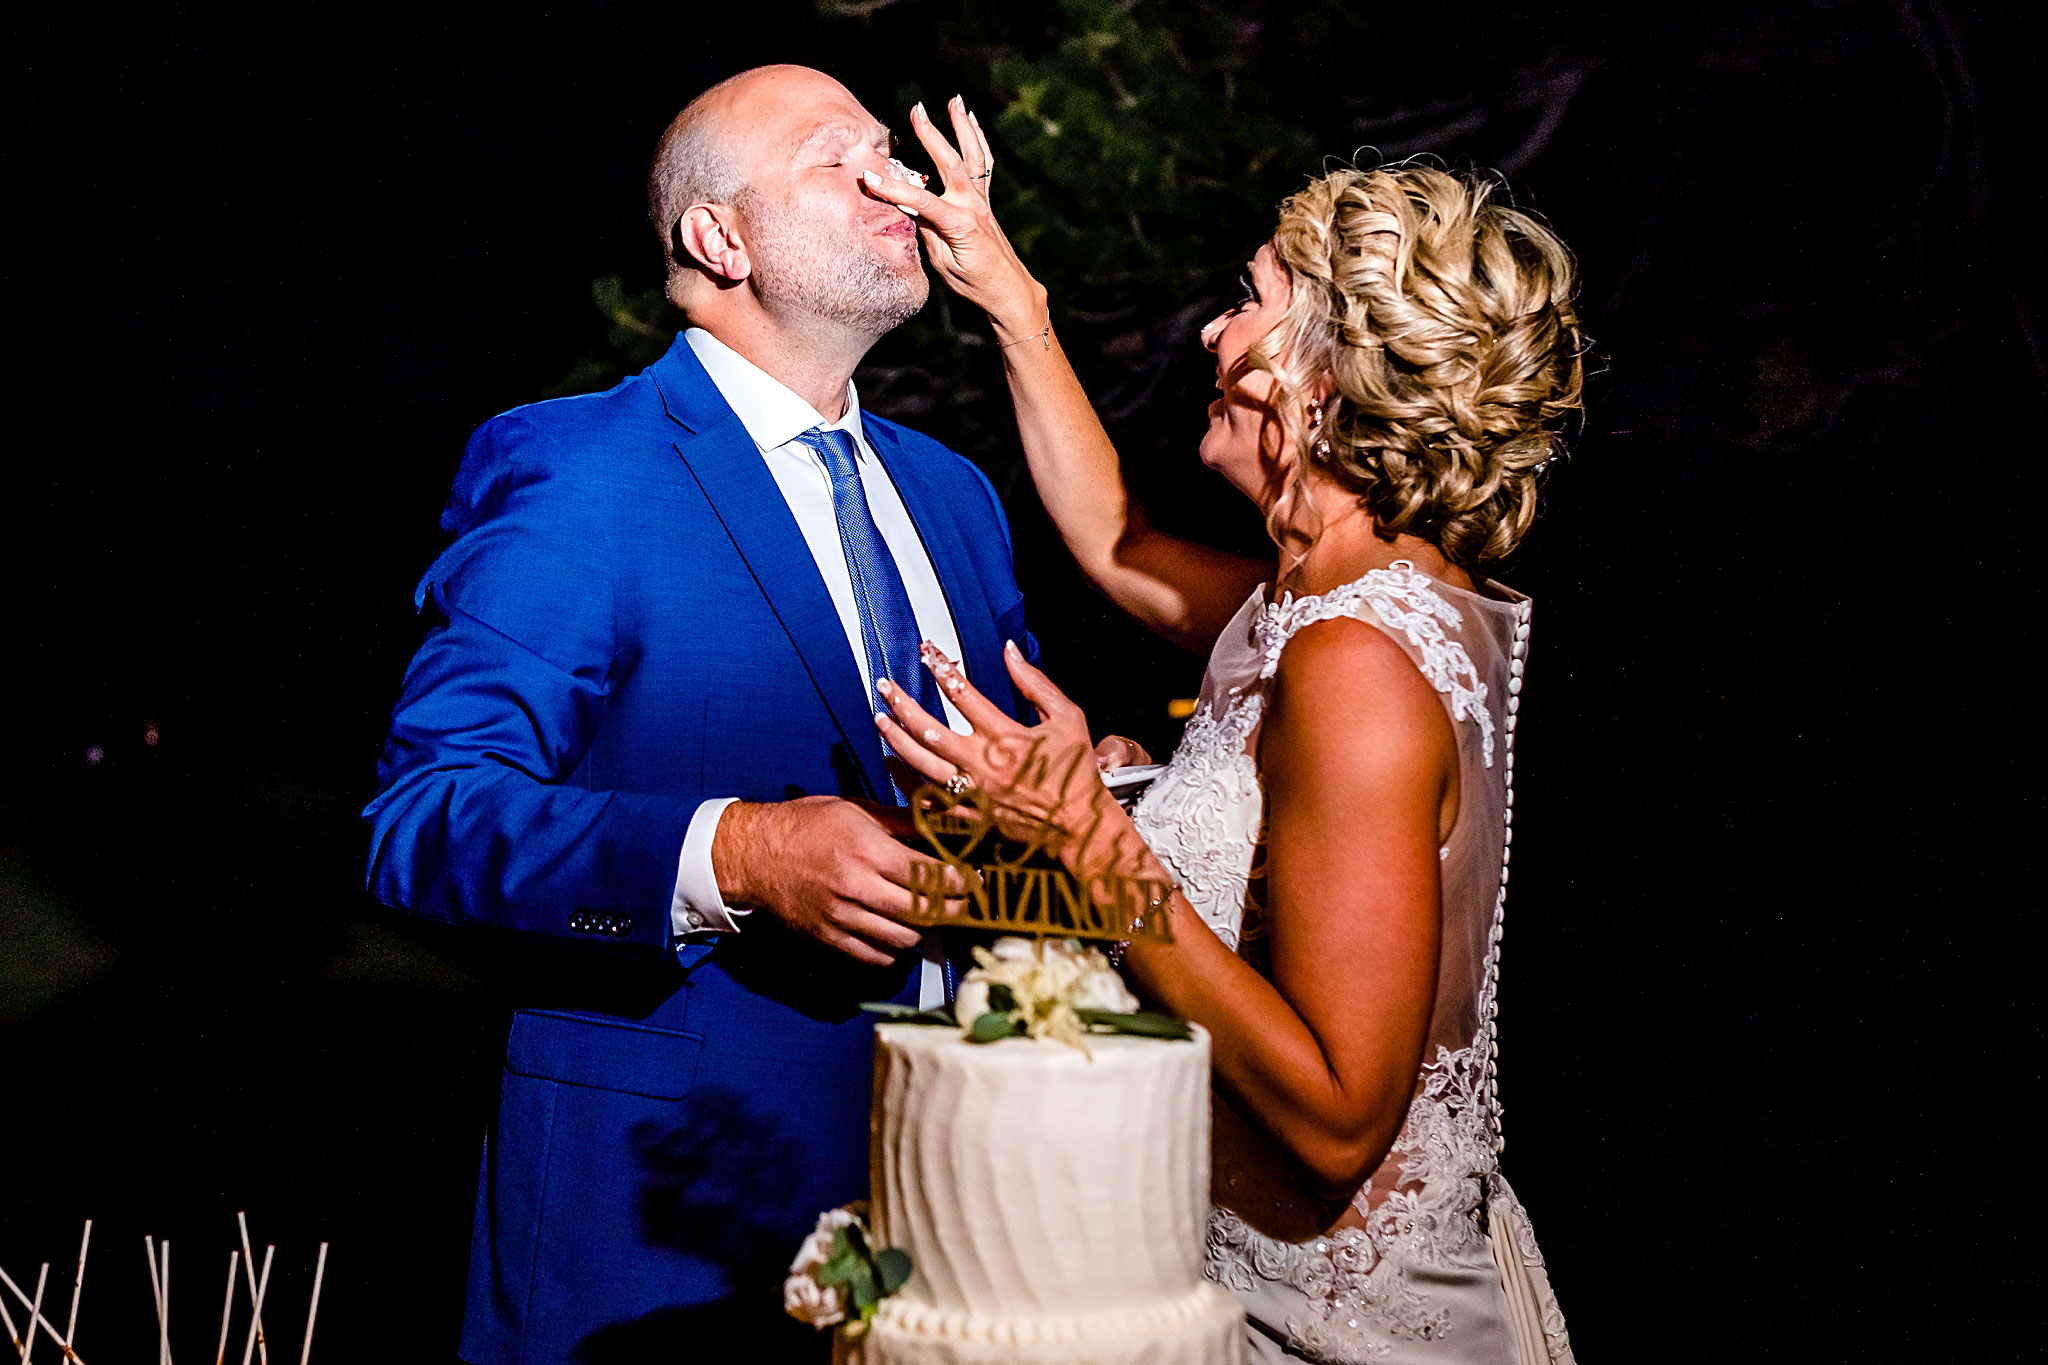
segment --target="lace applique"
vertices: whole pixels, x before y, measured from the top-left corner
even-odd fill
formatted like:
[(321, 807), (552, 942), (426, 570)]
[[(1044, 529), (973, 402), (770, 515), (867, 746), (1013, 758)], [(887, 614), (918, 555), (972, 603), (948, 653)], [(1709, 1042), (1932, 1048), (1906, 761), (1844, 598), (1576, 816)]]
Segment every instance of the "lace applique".
[(1257, 1279), (1286, 1284), (1304, 1296), (1303, 1312), (1289, 1315), (1283, 1325), (1290, 1347), (1311, 1359), (1341, 1365), (1362, 1365), (1391, 1356), (1395, 1340), (1438, 1340), (1450, 1334), (1453, 1325), (1448, 1307), (1434, 1305), (1429, 1294), (1417, 1288), (1400, 1263), (1382, 1256), (1365, 1230), (1347, 1227), (1308, 1244), (1279, 1243), (1261, 1236), (1230, 1211), (1216, 1208), (1210, 1218), (1206, 1270), (1209, 1278), (1242, 1294), (1255, 1290)]
[(1253, 1277), (1292, 1286), (1309, 1301), (1285, 1323), (1290, 1346), (1318, 1362), (1366, 1362), (1390, 1355), (1394, 1339), (1433, 1340), (1449, 1334), (1453, 1325), (1448, 1307), (1438, 1307), (1406, 1277), (1406, 1267), (1467, 1267), (1491, 1264), (1488, 1244), (1479, 1226), (1479, 1210), (1497, 1162), (1483, 1096), (1483, 1073), (1475, 1048), (1439, 1049), (1436, 1058), (1421, 1069), (1421, 1086), (1389, 1157), (1398, 1159), (1399, 1186), (1375, 1206), (1367, 1188), (1353, 1201), (1366, 1226), (1341, 1228), (1310, 1243), (1284, 1243), (1263, 1236), (1226, 1209), (1213, 1209), (1206, 1242), (1209, 1277), (1243, 1293), (1254, 1288)]
[(1235, 949), (1243, 937), (1256, 937), (1261, 930), (1255, 908), (1248, 907), (1248, 881), (1257, 834), (1256, 824), (1247, 830), (1247, 812), (1254, 823), (1263, 811), (1263, 796), (1256, 764), (1246, 747), (1262, 716), (1265, 696), (1260, 691), (1244, 697), (1235, 688), (1224, 697), (1220, 715), (1205, 700), (1190, 719), (1168, 767), (1132, 811), (1133, 824), (1168, 869), (1191, 905), (1226, 945)]
[(1471, 720), (1480, 728), (1485, 766), (1492, 767), (1495, 725), (1485, 704), (1489, 692), (1461, 642), (1446, 637), (1445, 628), (1458, 629), (1463, 615), (1434, 590), (1431, 579), (1403, 560), (1385, 569), (1370, 570), (1363, 577), (1325, 594), (1296, 600), (1290, 593), (1261, 612), (1253, 629), (1264, 660), (1260, 678), (1273, 677), (1286, 644), (1296, 632), (1314, 622), (1354, 614), (1360, 605), (1368, 606), (1388, 627), (1401, 632), (1420, 653), (1420, 670), (1436, 690), (1446, 695), (1454, 720)]

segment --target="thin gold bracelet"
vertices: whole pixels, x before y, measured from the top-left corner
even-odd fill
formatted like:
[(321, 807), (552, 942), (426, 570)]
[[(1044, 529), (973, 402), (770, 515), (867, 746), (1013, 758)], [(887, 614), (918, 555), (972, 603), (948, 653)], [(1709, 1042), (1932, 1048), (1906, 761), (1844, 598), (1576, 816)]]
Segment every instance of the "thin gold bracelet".
[(1049, 318), (1046, 325), (1038, 332), (1008, 343), (999, 343), (999, 349), (1006, 349), (1032, 339), (1041, 339), (1045, 350), (1051, 350), (1050, 334), (1051, 330)]

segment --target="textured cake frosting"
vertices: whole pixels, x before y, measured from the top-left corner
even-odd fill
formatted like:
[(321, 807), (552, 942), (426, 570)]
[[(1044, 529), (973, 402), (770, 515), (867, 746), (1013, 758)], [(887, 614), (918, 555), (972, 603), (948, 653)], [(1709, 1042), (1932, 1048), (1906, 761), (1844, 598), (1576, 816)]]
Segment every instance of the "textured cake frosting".
[(1243, 1316), (1235, 1300), (1202, 1277), (1209, 1184), (1209, 1039), (1199, 1028), (1191, 1042), (1103, 1035), (1089, 1037), (1089, 1055), (1048, 1039), (970, 1044), (952, 1029), (885, 1024), (878, 1027), (871, 1176), (877, 1241), (909, 1251), (916, 1271), (902, 1290), (884, 1302), (863, 1347), (868, 1365), (978, 1365), (982, 1362), (1114, 1362), (1121, 1365), (1230, 1365), (1241, 1359)]

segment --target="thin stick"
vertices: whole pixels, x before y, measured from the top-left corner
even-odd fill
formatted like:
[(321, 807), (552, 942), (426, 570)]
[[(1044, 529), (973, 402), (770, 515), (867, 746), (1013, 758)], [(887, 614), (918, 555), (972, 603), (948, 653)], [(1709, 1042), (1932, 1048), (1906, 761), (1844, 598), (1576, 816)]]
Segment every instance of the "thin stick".
[(308, 1365), (314, 1329), (328, 1249), (328, 1243), (323, 1241), (320, 1245), (315, 1278), (308, 1313), (300, 1365)]
[(145, 1234), (145, 1247), (148, 1260), (154, 1303), (160, 1326), (159, 1356), (158, 1365), (164, 1365), (164, 1341), (167, 1335), (163, 1324), (164, 1308), (155, 1239), (151, 1235)]
[[(35, 1298), (30, 1310), (30, 1319), (26, 1343), (22, 1353), (23, 1365), (29, 1365), (35, 1344), (37, 1325), (41, 1318), (40, 1309), (46, 1287), (49, 1267), (49, 1263), (42, 1263)], [(55, 1340), (55, 1333), (50, 1334)]]
[(261, 1311), (275, 1248), (267, 1245), (261, 1276), (253, 1296), (252, 1317), (241, 1365), (249, 1365), (252, 1350), (262, 1341)]
[(0, 1323), (4, 1325), (11, 1343), (19, 1356), (25, 1349), (24, 1344), (20, 1337), (16, 1326), (6, 1306), (4, 1299), (0, 1299)]
[[(244, 1269), (256, 1309), (251, 1325), (252, 1339), (260, 1349), (263, 1365), (267, 1365), (267, 1345), (265, 1341), (260, 1311), (261, 1295), (258, 1289), (255, 1262), (247, 1228), (245, 1211), (238, 1211), (237, 1218), (241, 1238)], [(270, 1251), (273, 1247), (267, 1250), (264, 1265), (266, 1281), (270, 1262)], [(244, 1365), (248, 1364), (249, 1353), (245, 1348)]]
[(231, 1256), (224, 1299), (223, 1312), (215, 1365), (224, 1365), (225, 1354), (237, 1271), (240, 1259), (240, 1251), (231, 1249)]
[(64, 1343), (64, 1349), (68, 1357), (75, 1340), (75, 1331), (92, 1226), (92, 1220), (88, 1218), (85, 1222), (78, 1259)]
[(172, 1358), (168, 1338), (168, 1323), (171, 1306), (170, 1261), (171, 1244), (167, 1238), (161, 1245), (161, 1281), (163, 1296), (161, 1339), (162, 1365), (171, 1365)]
[[(2, 1268), (0, 1268), (0, 1283), (25, 1306), (31, 1306), (31, 1300)], [(54, 1340), (60, 1339), (54, 1327), (38, 1313), (33, 1313), (30, 1320), (32, 1328), (37, 1325)], [(4, 1305), (0, 1305), (0, 1319), (4, 1319), (17, 1350), (23, 1349), (23, 1343), (15, 1334), (11, 1315), (4, 1314)], [(74, 1352), (66, 1352), (73, 1365), (85, 1365), (82, 1359)]]

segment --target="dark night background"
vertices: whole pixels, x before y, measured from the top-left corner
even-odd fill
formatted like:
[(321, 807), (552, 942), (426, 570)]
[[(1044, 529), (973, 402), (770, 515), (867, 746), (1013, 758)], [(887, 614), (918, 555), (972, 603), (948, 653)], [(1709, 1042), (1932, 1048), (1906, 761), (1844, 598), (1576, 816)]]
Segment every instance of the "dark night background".
[[(1533, 1215), (1584, 1360), (2007, 1360), (2042, 1357), (2033, 1194), (2041, 1034), (2020, 865), (2034, 830), (2033, 605), (2018, 572), (2041, 446), (2039, 74), (2015, 6), (1849, 3), (1525, 10), (1481, 2), (1400, 16), (1332, 3), (1183, 7), (1234, 24), (1233, 89), (1294, 140), (1250, 184), (1250, 228), (1213, 242), (1165, 210), (1150, 231), (1187, 260), (1116, 276), (1082, 259), (1088, 233), (1045, 248), (1054, 298), (1115, 407), (1131, 474), (1162, 521), (1243, 545), (1259, 533), (1192, 458), (1210, 366), (1192, 338), (1290, 183), (1363, 145), (1499, 166), (1581, 256), (1586, 324), (1602, 355), (1585, 432), (1510, 580), (1537, 599), (1503, 996), (1506, 1168)], [(494, 1097), (504, 1013), (547, 954), (403, 920), (362, 893), (360, 823), (385, 718), (419, 631), (409, 600), (467, 431), (614, 354), (590, 281), (658, 282), (639, 184), (658, 130), (704, 84), (769, 59), (822, 65), (900, 128), (907, 89), (1003, 107), (981, 42), (1043, 55), (1101, 5), (1022, 3), (993, 36), (960, 5), (898, 0), (864, 18), (764, 0), (744, 6), (414, 7), (45, 7), (7, 21), (6, 427), (0, 469), (0, 561), (10, 591), (0, 661), (0, 1268), (67, 1283), (81, 1218), (97, 1220), (78, 1345), (95, 1365), (142, 1356), (155, 1325), (134, 1244), (148, 1230), (176, 1243), (181, 1351), (203, 1351), (238, 1208), (281, 1250), (267, 1319), (295, 1345), (318, 1240), (333, 1242), (315, 1359), (453, 1360), (479, 1137)], [(933, 361), (938, 307), (879, 351), (870, 393), (981, 460), (1009, 496), (1023, 581), (1051, 669), (1107, 728), (1171, 746), (1166, 700), (1193, 694), (1201, 662), (1136, 637), (1076, 581), (1003, 440), (998, 396), (927, 373), (995, 375), (970, 339)], [(1016, 144), (1017, 183), (1060, 193), (1057, 153)]]

